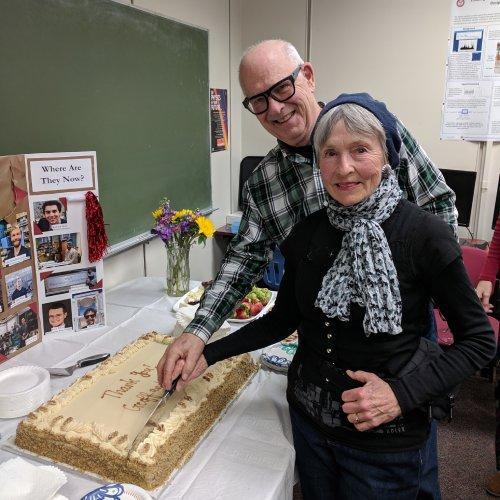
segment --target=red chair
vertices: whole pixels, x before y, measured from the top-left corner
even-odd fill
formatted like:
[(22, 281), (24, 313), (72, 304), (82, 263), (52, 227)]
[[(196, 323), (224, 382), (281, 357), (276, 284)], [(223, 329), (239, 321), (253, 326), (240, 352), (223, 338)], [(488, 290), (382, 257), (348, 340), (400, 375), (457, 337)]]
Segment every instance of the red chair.
[(470, 280), (474, 287), (478, 285), (480, 274), (482, 270), (487, 257), (488, 253), (487, 251), (479, 248), (467, 246), (461, 247), (464, 264)]
[[(485, 261), (487, 257), (487, 251), (479, 248), (467, 246), (461, 247), (464, 264), (470, 280), (474, 287), (476, 286), (479, 281), (479, 277)], [(434, 314), (436, 322), (438, 339), (438, 343), (443, 346), (450, 346), (453, 342), (453, 335), (449, 328), (445, 318), (442, 315), (439, 309), (434, 309)], [(495, 318), (488, 316), (489, 320), (494, 332), (496, 340), (498, 344), (499, 327), (499, 323)]]

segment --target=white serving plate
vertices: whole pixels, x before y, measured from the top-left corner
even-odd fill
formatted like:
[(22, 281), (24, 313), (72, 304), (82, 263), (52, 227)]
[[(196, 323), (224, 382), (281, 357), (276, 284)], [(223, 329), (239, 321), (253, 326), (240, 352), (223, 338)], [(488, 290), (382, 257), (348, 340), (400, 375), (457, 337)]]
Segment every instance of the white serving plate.
[[(228, 318), (227, 321), (234, 323), (238, 323), (242, 324), (247, 323), (264, 315), (271, 309), (274, 304), (277, 295), (277, 291), (271, 291), (271, 297), (269, 301), (259, 314), (250, 318), (246, 319), (238, 319)], [(201, 286), (194, 288), (178, 299), (176, 303), (173, 305), (172, 309), (174, 312), (178, 312), (180, 307), (187, 305), (193, 306), (197, 306), (199, 304), (193, 304), (195, 305), (188, 304), (187, 299), (188, 294), (193, 291), (199, 289)]]

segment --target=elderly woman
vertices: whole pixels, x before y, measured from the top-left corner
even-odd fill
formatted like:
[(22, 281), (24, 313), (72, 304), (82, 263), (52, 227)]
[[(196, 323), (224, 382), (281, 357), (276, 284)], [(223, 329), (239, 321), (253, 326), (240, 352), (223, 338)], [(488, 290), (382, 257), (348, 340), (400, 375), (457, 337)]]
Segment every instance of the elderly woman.
[[(247, 325), (229, 337), (206, 346), (203, 360), (198, 364), (197, 375), (215, 361), (274, 343), (298, 329), (299, 347), (288, 374), (288, 397), (299, 474), (304, 498), (376, 498), (393, 499), (440, 498), (437, 473), (426, 468), (431, 448), (428, 444), (430, 402), (443, 395), (487, 363), (494, 356), (495, 342), (488, 321), (465, 271), (459, 246), (444, 222), (405, 200), (390, 167), (398, 168), (400, 139), (396, 131), (396, 121), (384, 105), (365, 94), (343, 95), (324, 106), (313, 134), (313, 145), (325, 187), (330, 196), (329, 205), (297, 224), (281, 248), (286, 260), (285, 272), (274, 309), (261, 319)], [(431, 355), (432, 349), (421, 340), (429, 330), (429, 303), (432, 298), (446, 316), (456, 342), (445, 354)]]

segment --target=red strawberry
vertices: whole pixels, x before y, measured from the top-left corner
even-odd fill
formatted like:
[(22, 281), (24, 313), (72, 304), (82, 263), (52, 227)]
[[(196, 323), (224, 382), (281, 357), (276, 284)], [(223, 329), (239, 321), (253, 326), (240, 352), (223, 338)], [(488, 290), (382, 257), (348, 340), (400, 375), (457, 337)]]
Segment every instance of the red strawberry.
[(260, 302), (256, 302), (251, 304), (250, 309), (251, 315), (252, 317), (255, 316), (261, 312), (263, 308), (263, 304)]
[(250, 318), (250, 307), (245, 303), (241, 303), (237, 308), (235, 311), (235, 318), (238, 319), (246, 319)]

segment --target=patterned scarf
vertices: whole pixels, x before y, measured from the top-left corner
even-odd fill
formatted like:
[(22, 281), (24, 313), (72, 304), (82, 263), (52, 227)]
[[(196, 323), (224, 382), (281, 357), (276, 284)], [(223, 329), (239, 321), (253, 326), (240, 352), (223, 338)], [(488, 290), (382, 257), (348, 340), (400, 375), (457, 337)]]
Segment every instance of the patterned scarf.
[(386, 332), (392, 334), (401, 333), (401, 299), (397, 274), (386, 237), (380, 225), (384, 221), (391, 215), (403, 195), (391, 168), (387, 164), (383, 169), (382, 179), (379, 186), (371, 196), (359, 203), (352, 206), (343, 206), (331, 198), (326, 212), (333, 227), (347, 231), (343, 238), (341, 248), (332, 266), (325, 275), (315, 304), (330, 318), (337, 318), (342, 321), (350, 321), (350, 303), (356, 303), (366, 308), (363, 324), (365, 333), (367, 337), (374, 333)]

